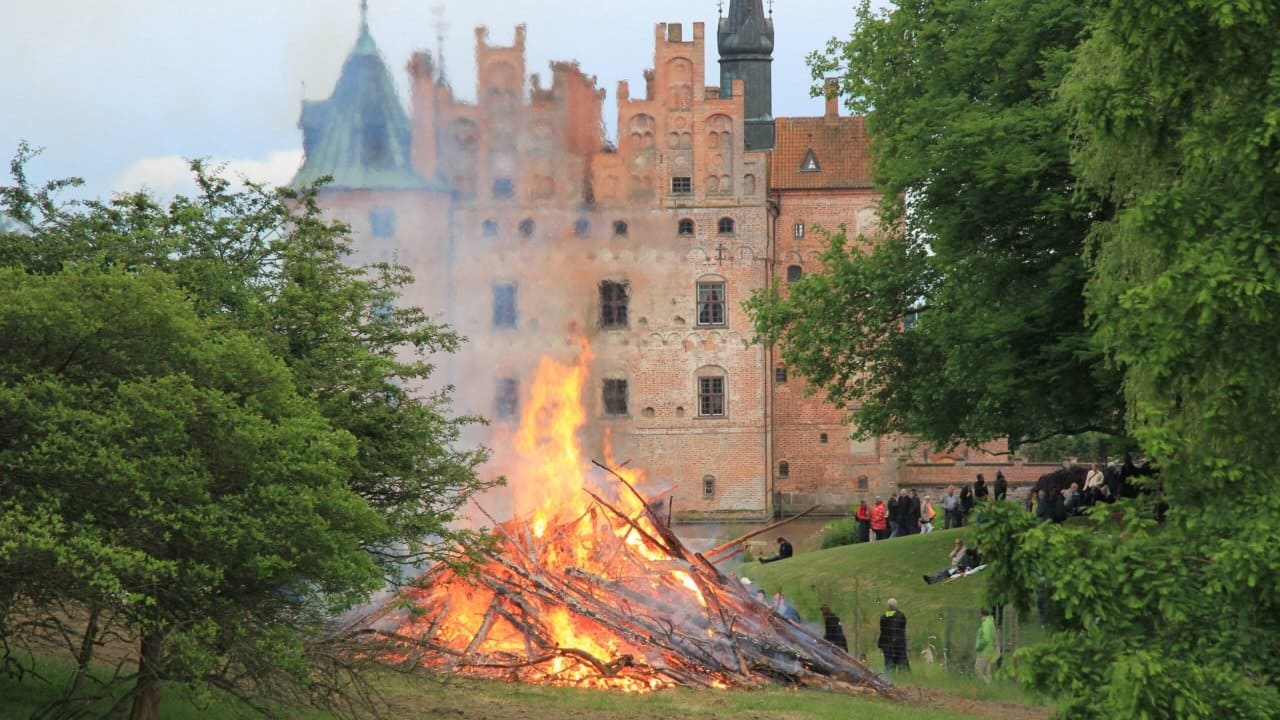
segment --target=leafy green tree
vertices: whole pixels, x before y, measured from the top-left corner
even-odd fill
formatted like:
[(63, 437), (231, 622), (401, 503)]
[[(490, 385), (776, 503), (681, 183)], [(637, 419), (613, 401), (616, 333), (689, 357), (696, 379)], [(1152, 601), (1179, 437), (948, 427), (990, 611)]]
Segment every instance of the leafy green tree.
[(779, 343), (783, 359), (832, 401), (851, 410), (852, 425), (861, 436), (906, 433), (941, 446), (1009, 437), (1012, 443), (1089, 430), (1115, 431), (1121, 425), (1117, 379), (1093, 348), (1085, 322), (1083, 245), (1090, 221), (1107, 213), (1104, 204), (1080, 192), (1069, 165), (1067, 116), (1052, 96), (1085, 27), (1089, 9), (1072, 0), (904, 1), (888, 12), (874, 12), (864, 1), (851, 37), (809, 57), (816, 79), (838, 71), (852, 110), (867, 113), (876, 188), (885, 194), (882, 209), (886, 238), (873, 244), (835, 231), (823, 257), (824, 269), (788, 286), (758, 294), (748, 303), (760, 338)]
[(347, 227), (323, 218), (314, 188), (301, 191), (252, 185), (234, 192), (229, 181), (197, 160), (192, 166), (200, 195), (175, 198), (166, 205), (146, 191), (119, 195), (111, 200), (58, 204), (55, 192), (76, 181), (57, 181), (33, 188), (23, 170), (34, 151), (23, 145), (11, 166), (15, 184), (0, 190), (0, 206), (25, 230), (0, 241), (0, 264), (48, 274), (87, 264), (102, 268), (153, 268), (173, 275), (203, 318), (253, 334), (290, 366), (301, 393), (314, 399), (331, 423), (355, 436), (358, 452), (348, 463), (350, 485), (387, 518), (384, 534), (367, 538), (367, 546), (393, 578), (406, 568), (458, 557), (459, 548), (478, 542), (478, 535), (453, 523), (470, 496), (493, 483), (477, 478), (476, 469), (487, 457), (487, 450), (458, 448), (462, 428), (480, 418), (451, 416), (449, 387), (432, 389), (433, 356), (457, 349), (461, 338), (417, 308), (398, 305), (401, 290), (413, 281), (408, 269), (393, 262), (354, 267)]
[[(35, 493), (41, 501), (5, 506), (13, 527), (27, 530), (30, 542), (10, 547), (0, 540), (0, 560), (8, 577), (32, 577), (0, 600), (5, 626), (39, 634), (39, 627), (53, 627), (86, 668), (96, 649), (113, 632), (139, 637), (143, 668), (137, 676), (135, 715), (154, 712), (160, 679), (206, 683), (259, 703), (278, 698), (328, 701), (336, 688), (358, 686), (332, 652), (318, 652), (327, 613), (350, 604), (370, 588), (364, 562), (394, 581), (428, 561), (464, 562), (479, 536), (454, 522), (470, 495), (493, 484), (476, 476), (487, 451), (456, 447), (462, 428), (477, 419), (451, 415), (448, 388), (431, 389), (432, 356), (455, 349), (461, 339), (418, 309), (396, 305), (410, 274), (398, 264), (351, 267), (346, 227), (323, 219), (314, 191), (250, 187), (239, 191), (199, 162), (192, 164), (200, 194), (163, 203), (144, 191), (107, 200), (60, 203), (56, 192), (75, 180), (32, 186), (23, 170), (33, 151), (23, 145), (11, 168), (15, 184), (0, 188), (0, 208), (18, 228), (0, 237), (0, 268), (59, 284), (68, 302), (57, 322), (77, 326), (76, 312), (89, 314), (96, 296), (83, 294), (72, 282), (95, 288), (104, 278), (143, 279), (170, 288), (157, 301), (180, 304), (202, 332), (222, 340), (234, 337), (246, 359), (285, 368), (273, 386), (221, 355), (227, 370), (244, 376), (219, 379), (219, 388), (292, 434), (258, 453), (246, 438), (210, 436), (226, 445), (199, 444), (193, 419), (160, 401), (195, 404), (204, 378), (164, 353), (170, 350), (151, 330), (164, 314), (112, 326), (85, 339), (101, 343), (97, 380), (86, 369), (83, 383), (100, 399), (108, 386), (127, 385), (131, 364), (166, 389), (128, 405), (106, 404), (117, 424), (138, 412), (138, 439), (122, 428), (96, 436), (105, 452), (133, 448), (142, 469), (121, 467), (119, 476), (85, 458), (66, 466), (53, 456), (20, 452), (0, 481), (5, 493)], [(182, 458), (207, 475), (308, 472), (321, 473), (347, 490), (313, 498), (300, 478), (297, 497), (257, 497), (258, 507), (218, 489), (168, 488), (172, 512), (155, 509), (156, 538), (135, 540), (129, 533), (147, 512), (132, 505), (110, 516), (45, 498), (34, 479), (49, 473), (99, 499), (150, 467), (180, 473)], [(113, 574), (132, 562), (155, 579), (152, 588), (94, 580), (64, 586), (58, 579), (68, 563), (94, 564), (82, 555), (63, 561), (54, 550), (97, 521), (96, 533), (126, 543)], [(221, 540), (218, 530), (190, 540), (206, 514), (241, 512), (247, 524), (277, 514), (293, 545), (275, 547), (275, 528), (222, 528), (245, 536)], [(301, 397), (312, 426), (290, 423), (258, 393), (284, 393), (281, 383)], [(197, 553), (191, 563), (225, 561), (206, 576), (189, 569), (185, 555), (199, 538), (209, 541), (200, 551), (217, 556), (224, 542), (242, 541), (250, 546), (207, 561)], [(165, 605), (146, 592), (175, 594), (173, 616), (144, 615), (136, 604)], [(213, 598), (196, 602), (161, 581), (192, 581)], [(62, 396), (15, 398), (32, 412), (56, 409)], [(331, 563), (314, 572), (301, 562), (314, 552), (325, 553)], [(335, 451), (305, 439), (307, 429), (330, 434)], [(16, 429), (2, 438), (22, 450), (34, 436)], [(144, 486), (135, 489), (135, 506), (164, 493)], [(12, 387), (26, 391), (28, 369), (17, 368)], [(361, 516), (358, 526), (345, 527), (328, 517)], [(168, 365), (148, 371), (147, 352)], [(359, 543), (359, 559), (346, 553), (347, 539)], [(2, 659), (10, 667), (21, 658), (6, 650)], [(335, 533), (331, 541), (314, 536), (324, 527)], [(17, 302), (17, 290), (0, 298), (0, 304)], [(68, 697), (85, 697), (80, 679)], [(176, 483), (160, 474), (148, 482)], [(22, 342), (5, 346), (23, 353)]]
[[(132, 685), (115, 707), (133, 706), (133, 718), (156, 717), (162, 682), (197, 683), (233, 688), (248, 699), (268, 685), (310, 688), (305, 627), (328, 610), (347, 607), (380, 583), (380, 569), (365, 549), (365, 538), (385, 535), (387, 520), (346, 483), (357, 445), (352, 435), (331, 425), (314, 402), (299, 395), (288, 367), (259, 340), (199, 317), (168, 276), (152, 271), (125, 272), (80, 268), (36, 276), (15, 267), (0, 272), (0, 400), (0, 587), (5, 588), (0, 618), (8, 662), (14, 661), (11, 643), (52, 636), (69, 644), (81, 667), (58, 711), (72, 717), (122, 683)], [(141, 663), (102, 688), (87, 674), (95, 647), (109, 638), (136, 641)]]
[(1274, 46), (1280, 11), (1275, 5), (1224, 2), (1156, 4), (1116, 0), (1098, 3), (1097, 20), (1060, 91), (1079, 140), (1076, 163), (1082, 183), (1115, 203), (1115, 218), (1093, 227), (1094, 272), (1087, 294), (1099, 341), (1122, 370), (1131, 433), (1160, 465), (1169, 519), (1158, 528), (1124, 505), (1085, 528), (1008, 537), (998, 564), (1024, 570), (992, 576), (998, 599), (1026, 603), (1026, 565), (1039, 566), (1064, 616), (1049, 646), (1029, 651), (1028, 676), (1041, 688), (1072, 699), (1065, 713), (1073, 717), (1268, 718), (1280, 707), (1280, 603), (1276, 477), (1280, 454), (1274, 438), (1280, 421), (1280, 372), (1275, 361), (1275, 328), (1280, 319), (1280, 219), (1273, 199), (1280, 188), (1277, 80), (1280, 70)]

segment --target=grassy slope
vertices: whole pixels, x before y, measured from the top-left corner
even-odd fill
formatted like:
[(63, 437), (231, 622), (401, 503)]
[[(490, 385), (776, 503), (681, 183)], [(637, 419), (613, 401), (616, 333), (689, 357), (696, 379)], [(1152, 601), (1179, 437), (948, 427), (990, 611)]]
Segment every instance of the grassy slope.
[(842, 619), (852, 654), (865, 653), (877, 668), (880, 660), (876, 645), (879, 616), (885, 611), (884, 601), (893, 596), (908, 619), (909, 648), (922, 649), (929, 634), (943, 639), (949, 624), (954, 645), (971, 642), (970, 628), (981, 604), (986, 577), (982, 574), (927, 586), (922, 577), (946, 566), (955, 538), (962, 537), (969, 543), (968, 528), (897, 538), (887, 541), (800, 552), (788, 560), (767, 564), (749, 563), (728, 569), (752, 579), (753, 583), (764, 587), (770, 597), (780, 589), (793, 601), (806, 621), (816, 625), (820, 619), (818, 606), (825, 601)]

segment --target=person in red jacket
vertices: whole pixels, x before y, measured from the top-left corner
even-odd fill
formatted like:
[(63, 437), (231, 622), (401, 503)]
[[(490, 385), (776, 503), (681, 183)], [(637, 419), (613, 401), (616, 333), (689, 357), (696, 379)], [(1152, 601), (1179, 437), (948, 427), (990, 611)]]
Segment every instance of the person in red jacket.
[(877, 496), (875, 499), (875, 504), (870, 511), (870, 528), (874, 532), (876, 541), (888, 539), (889, 533), (889, 529), (887, 516), (888, 512), (881, 497)]
[(857, 542), (868, 542), (870, 538), (870, 522), (871, 518), (870, 509), (865, 499), (860, 501), (855, 513), (855, 518), (857, 526)]

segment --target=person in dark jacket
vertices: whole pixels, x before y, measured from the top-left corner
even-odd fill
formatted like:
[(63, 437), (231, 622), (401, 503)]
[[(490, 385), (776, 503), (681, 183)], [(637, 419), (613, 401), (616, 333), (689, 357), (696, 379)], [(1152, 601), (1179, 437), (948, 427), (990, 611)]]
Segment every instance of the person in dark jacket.
[(972, 509), (974, 505), (974, 497), (970, 485), (964, 484), (961, 489), (959, 500), (959, 510), (955, 527), (963, 527), (966, 523), (968, 514)]
[(975, 502), (981, 502), (987, 499), (989, 493), (983, 473), (978, 473), (973, 484), (973, 493)]
[(820, 606), (820, 612), (824, 621), (824, 639), (829, 642), (847, 652), (848, 652), (847, 640), (844, 634), (842, 624), (840, 618), (833, 613), (828, 605), (824, 604)]
[(993, 488), (993, 494), (994, 498), (997, 502), (1001, 502), (1006, 499), (1007, 491), (1007, 481), (1002, 471), (997, 471)]
[(899, 670), (910, 670), (907, 649), (907, 619), (905, 613), (899, 610), (897, 600), (889, 597), (886, 604), (887, 609), (880, 619), (880, 633), (878, 641), (878, 647), (884, 655), (886, 671)]
[(916, 489), (911, 489), (906, 499), (906, 507), (902, 513), (902, 519), (906, 526), (905, 534), (911, 535), (920, 533), (921, 502)]
[(793, 548), (791, 543), (784, 538), (777, 537), (778, 551), (775, 555), (758, 559), (762, 563), (767, 563), (792, 557), (793, 553)]
[(901, 498), (899, 494), (891, 494), (887, 504), (890, 529), (889, 538), (895, 538), (902, 534), (902, 528), (900, 523), (901, 511)]

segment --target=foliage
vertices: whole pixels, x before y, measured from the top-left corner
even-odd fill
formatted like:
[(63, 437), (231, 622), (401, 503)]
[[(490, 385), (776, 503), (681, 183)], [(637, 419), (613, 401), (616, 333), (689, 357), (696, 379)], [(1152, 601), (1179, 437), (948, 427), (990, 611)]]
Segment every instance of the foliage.
[(822, 528), (820, 540), (820, 547), (824, 549), (858, 543), (857, 522), (847, 519), (840, 519), (829, 522)]
[(1142, 450), (1130, 437), (1118, 436), (1097, 432), (1087, 432), (1079, 434), (1054, 436), (1032, 443), (1023, 444), (1017, 448), (1017, 453), (1031, 462), (1057, 462), (1073, 457), (1082, 463), (1096, 462), (1105, 463), (1109, 457), (1114, 458), (1137, 454)]
[(1105, 205), (1079, 192), (1068, 162), (1067, 116), (1052, 97), (1088, 16), (1087, 8), (1071, 0), (909, 1), (883, 15), (862, 4), (853, 36), (809, 57), (815, 78), (841, 71), (841, 88), (855, 111), (868, 111), (875, 185), (883, 194), (884, 239), (871, 247), (842, 231), (832, 234), (823, 258), (824, 269), (790, 285), (788, 294), (776, 286), (749, 302), (759, 338), (780, 343), (783, 359), (837, 405), (849, 408), (857, 435), (908, 433), (940, 446), (1008, 437), (1014, 442), (1091, 429), (1115, 430), (1119, 424), (1117, 382), (1088, 340), (1082, 291), (1086, 276), (1081, 253), (1090, 220), (1105, 214)]
[[(1094, 430), (1127, 435), (1160, 467), (1168, 520), (1155, 526), (1139, 501), (1096, 507), (1085, 524), (1036, 525), (1023, 515), (993, 507), (976, 532), (991, 563), (988, 600), (1029, 609), (1040, 595), (1052, 602), (1054, 629), (1048, 644), (1021, 652), (1020, 673), (1036, 688), (1066, 699), (1068, 718), (1269, 717), (1280, 704), (1277, 534), (1280, 394), (1274, 327), (1280, 322), (1280, 217), (1273, 200), (1280, 188), (1280, 79), (1274, 39), (1280, 10), (1272, 4), (1217, 1), (1196, 3), (915, 0), (875, 16), (864, 3), (853, 38), (813, 57), (816, 74), (844, 67), (844, 89), (868, 115), (878, 187), (887, 192), (888, 251), (867, 251), (837, 236), (828, 250), (829, 272), (754, 299), (758, 332), (783, 344), (783, 357), (835, 399), (850, 406), (864, 433), (904, 430), (941, 444), (1008, 434), (1014, 442), (1052, 433)], [(920, 317), (907, 331), (892, 324), (917, 297)]]
[(0, 207), (18, 229), (0, 236), (0, 322), (6, 342), (0, 352), (0, 523), (0, 629), (6, 641), (0, 660), (11, 671), (23, 670), (18, 644), (53, 640), (75, 655), (82, 671), (67, 693), (66, 710), (107, 691), (90, 688), (86, 669), (103, 643), (113, 638), (136, 642), (142, 663), (139, 673), (116, 673), (115, 682), (134, 681), (135, 713), (153, 712), (162, 680), (217, 686), (255, 704), (284, 696), (323, 703), (359, 699), (364, 685), (324, 643), (324, 621), (362, 598), (383, 578), (432, 560), (460, 563), (477, 536), (452, 524), (469, 495), (489, 485), (475, 476), (486, 452), (453, 447), (468, 419), (449, 416), (448, 389), (428, 390), (432, 353), (454, 350), (460, 339), (415, 308), (395, 307), (400, 288), (412, 280), (405, 268), (390, 264), (351, 268), (345, 227), (322, 219), (314, 190), (231, 189), (229, 182), (194, 162), (200, 196), (161, 203), (143, 191), (100, 201), (59, 204), (54, 194), (70, 180), (33, 187), (23, 173), (32, 150), (23, 145), (12, 166), (15, 185), (0, 188)]

